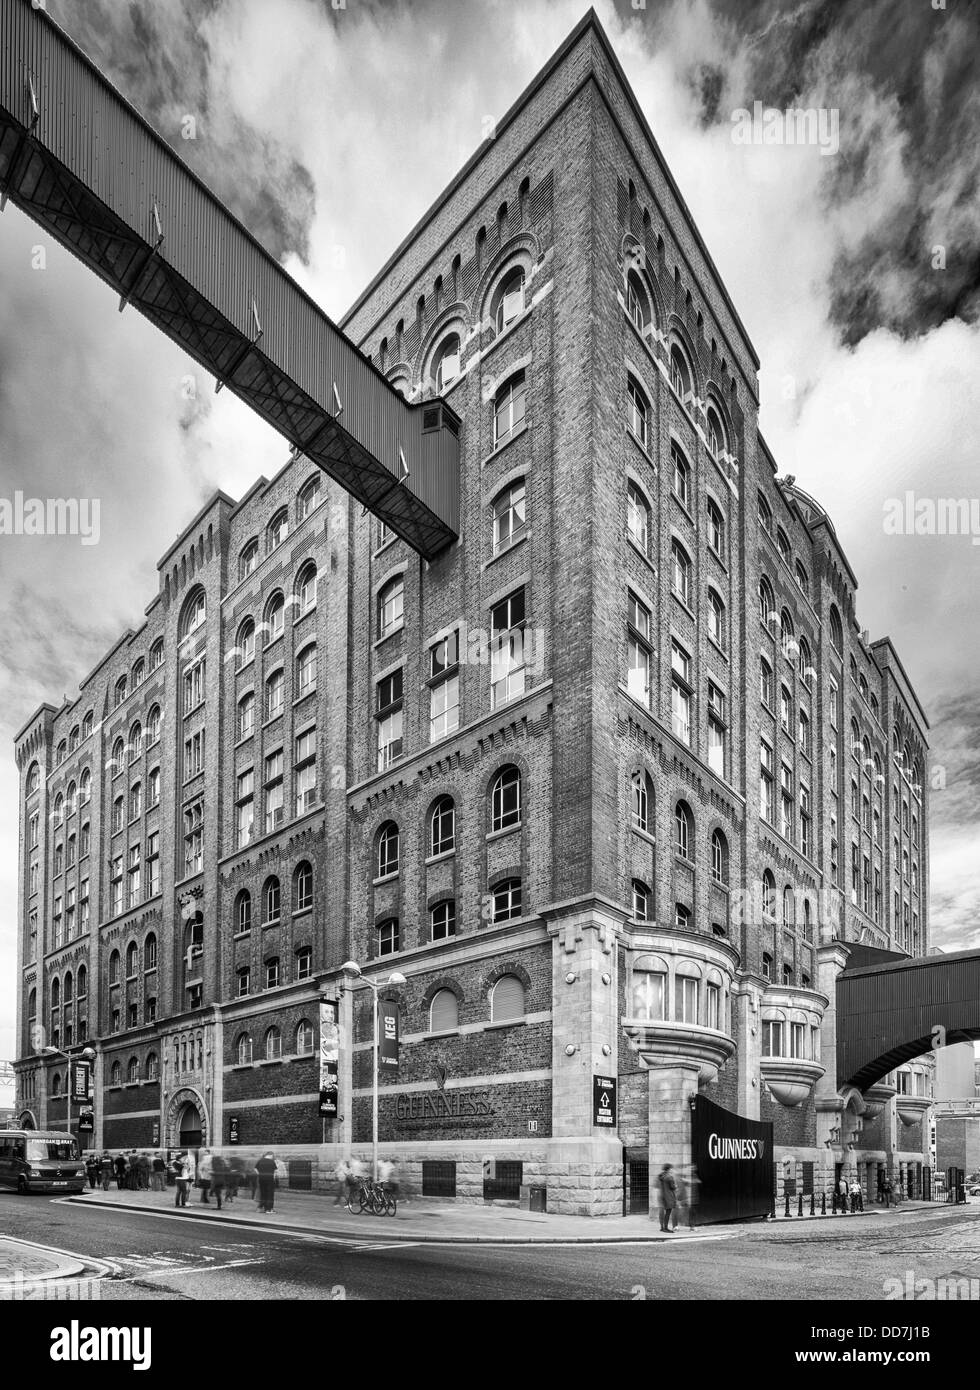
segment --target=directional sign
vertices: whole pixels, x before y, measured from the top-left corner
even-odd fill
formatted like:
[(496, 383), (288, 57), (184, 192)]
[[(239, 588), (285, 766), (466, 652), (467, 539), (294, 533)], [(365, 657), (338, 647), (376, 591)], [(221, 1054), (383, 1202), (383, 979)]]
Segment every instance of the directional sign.
[(593, 1092), (594, 1106), (594, 1115), (593, 1122), (594, 1126), (613, 1129), (616, 1125), (616, 1089), (617, 1083), (615, 1078), (599, 1076), (593, 1076), (594, 1088)]

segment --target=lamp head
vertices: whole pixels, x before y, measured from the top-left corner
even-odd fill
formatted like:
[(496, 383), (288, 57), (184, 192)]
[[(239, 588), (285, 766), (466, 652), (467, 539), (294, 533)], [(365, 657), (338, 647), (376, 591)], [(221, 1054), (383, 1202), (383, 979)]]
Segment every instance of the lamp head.
[(357, 976), (362, 974), (361, 968), (358, 963), (352, 960), (347, 960), (340, 968), (342, 973)]
[(392, 972), (388, 979), (387, 984), (390, 986), (401, 986), (407, 983), (407, 978), (399, 972)]

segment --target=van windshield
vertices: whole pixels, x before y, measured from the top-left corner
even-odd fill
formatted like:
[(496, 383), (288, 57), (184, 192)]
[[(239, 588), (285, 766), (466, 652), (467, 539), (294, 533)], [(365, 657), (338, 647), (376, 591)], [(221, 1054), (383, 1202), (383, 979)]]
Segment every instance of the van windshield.
[(73, 1140), (51, 1140), (29, 1139), (27, 1143), (27, 1161), (32, 1162), (65, 1162), (77, 1159), (76, 1147)]

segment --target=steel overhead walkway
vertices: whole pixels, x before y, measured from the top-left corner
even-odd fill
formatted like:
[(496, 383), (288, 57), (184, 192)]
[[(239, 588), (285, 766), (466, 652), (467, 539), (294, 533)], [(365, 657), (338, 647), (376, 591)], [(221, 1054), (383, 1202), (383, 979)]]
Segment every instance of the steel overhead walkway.
[(426, 558), (431, 559), (457, 538), (459, 526), (459, 419), (443, 401), (408, 404), (48, 16), (28, 0), (0, 0), (0, 200), (15, 204), (109, 284), (120, 298), (120, 310), (131, 304), (248, 405)]

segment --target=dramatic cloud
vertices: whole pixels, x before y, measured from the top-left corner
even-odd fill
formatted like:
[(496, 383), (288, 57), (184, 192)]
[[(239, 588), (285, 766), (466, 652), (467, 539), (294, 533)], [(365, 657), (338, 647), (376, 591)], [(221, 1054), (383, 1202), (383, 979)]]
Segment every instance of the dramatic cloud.
[[(980, 8), (880, 1), (780, 4), (772, 0), (689, 0), (672, 4), (604, 0), (595, 6), (762, 359), (762, 426), (784, 470), (828, 507), (860, 580), (859, 613), (865, 626), (892, 635), (933, 723), (934, 763), (946, 767), (946, 789), (933, 791), (932, 938), (948, 948), (977, 942), (976, 850), (980, 817), (974, 681), (977, 667), (980, 552), (966, 537), (889, 537), (882, 520), (890, 496), (975, 496), (980, 413), (980, 333), (976, 315), (980, 237), (980, 87), (976, 73)], [(338, 318), (582, 15), (585, 0), (349, 0), (343, 9), (328, 0), (48, 0), (49, 11), (213, 189), (334, 317)], [(126, 627), (135, 627), (156, 588), (156, 559), (216, 486), (236, 495), (285, 461), (283, 444), (133, 312), (118, 315), (112, 294), (68, 255), (47, 244), (45, 269), (33, 269), (40, 232), (11, 207), (0, 221), (0, 494), (101, 497), (101, 544), (84, 548), (73, 538), (0, 540), (0, 718), (7, 741), (43, 699), (58, 704)], [(757, 101), (768, 107), (822, 107), (839, 111), (839, 153), (826, 157), (815, 147), (735, 145), (731, 114)], [(9, 760), (0, 764), (0, 1056), (12, 1056), (17, 786)]]

